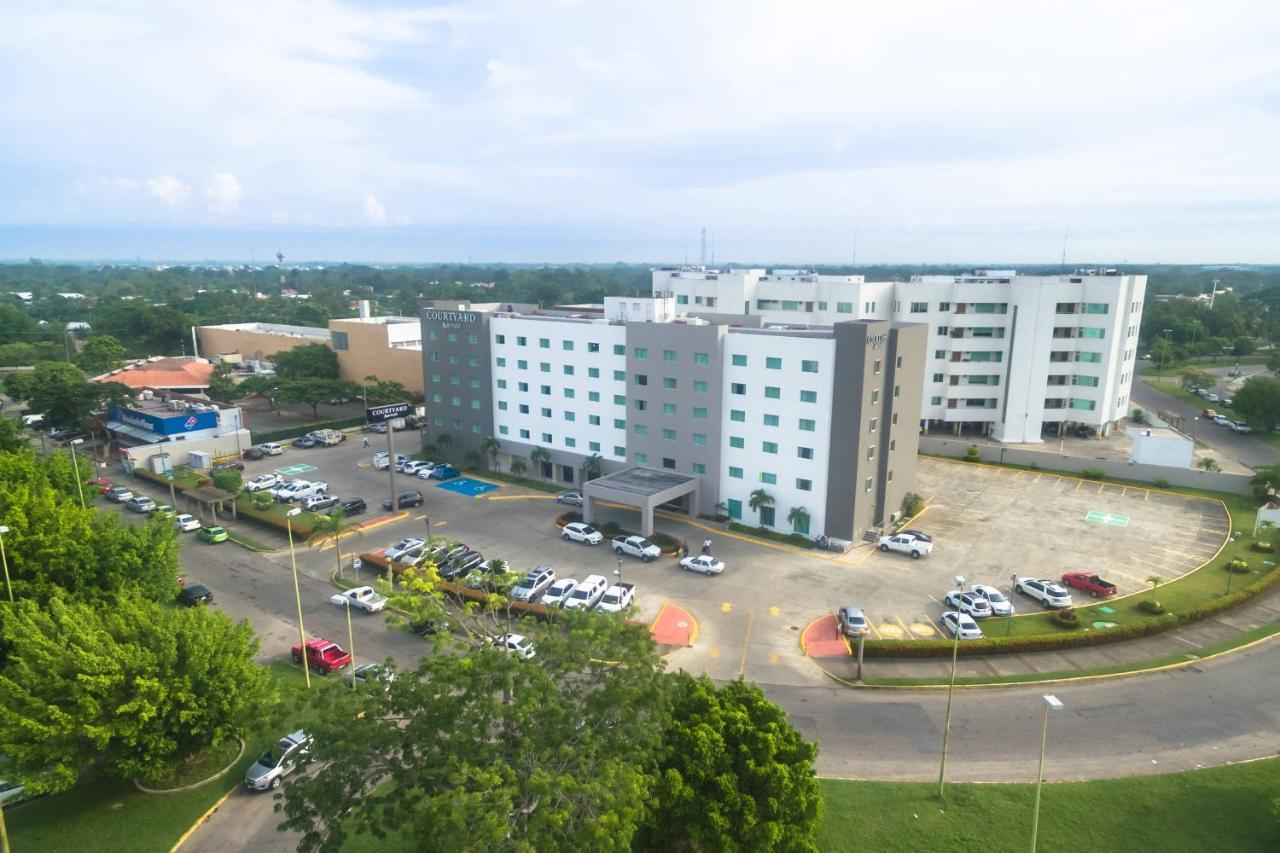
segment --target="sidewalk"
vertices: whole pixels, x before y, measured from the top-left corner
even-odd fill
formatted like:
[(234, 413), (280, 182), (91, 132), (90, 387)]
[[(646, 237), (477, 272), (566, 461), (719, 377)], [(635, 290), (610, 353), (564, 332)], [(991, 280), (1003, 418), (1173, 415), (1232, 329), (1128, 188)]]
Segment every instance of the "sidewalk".
[[(1243, 633), (1280, 619), (1280, 585), (1274, 585), (1271, 589), (1237, 608), (1188, 626), (1141, 639), (1061, 651), (976, 657), (958, 657), (956, 677), (978, 677), (1009, 676), (1036, 673), (1064, 673), (1142, 663), (1156, 659), (1182, 655), (1188, 660), (1196, 658), (1195, 651), (1205, 646), (1231, 640)], [(950, 677), (950, 657), (917, 659), (869, 658), (864, 659), (864, 679), (906, 678), (935, 679), (944, 682)], [(852, 681), (856, 673), (856, 660), (850, 658), (813, 658), (814, 662), (831, 675)]]

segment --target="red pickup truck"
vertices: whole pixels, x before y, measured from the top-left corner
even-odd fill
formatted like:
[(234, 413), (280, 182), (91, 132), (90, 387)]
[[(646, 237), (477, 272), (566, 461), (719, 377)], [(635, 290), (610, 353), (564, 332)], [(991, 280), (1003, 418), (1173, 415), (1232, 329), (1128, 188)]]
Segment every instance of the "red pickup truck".
[[(306, 657), (307, 665), (323, 675), (335, 670), (339, 670), (351, 664), (351, 655), (337, 644), (317, 637), (306, 641)], [(293, 661), (298, 664), (302, 663), (302, 648), (301, 644), (295, 644), (291, 651)]]
[(1064, 573), (1060, 581), (1065, 585), (1075, 587), (1090, 594), (1094, 597), (1103, 597), (1115, 594), (1117, 590), (1116, 585), (1101, 578), (1097, 575), (1084, 572)]

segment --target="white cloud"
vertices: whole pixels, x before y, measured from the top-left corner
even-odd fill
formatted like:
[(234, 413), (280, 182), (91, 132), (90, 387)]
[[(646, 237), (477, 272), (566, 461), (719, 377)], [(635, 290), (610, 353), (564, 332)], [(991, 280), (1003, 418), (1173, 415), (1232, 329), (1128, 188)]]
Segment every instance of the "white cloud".
[(238, 212), (243, 194), (243, 189), (234, 174), (225, 171), (216, 173), (211, 176), (205, 192), (210, 211), (216, 214), (226, 214)]
[(369, 223), (375, 225), (382, 225), (387, 223), (387, 212), (385, 207), (374, 195), (365, 193), (362, 197), (362, 207), (365, 220)]
[(154, 197), (171, 209), (176, 209), (185, 203), (191, 194), (191, 188), (173, 175), (164, 175), (146, 181), (147, 190)]

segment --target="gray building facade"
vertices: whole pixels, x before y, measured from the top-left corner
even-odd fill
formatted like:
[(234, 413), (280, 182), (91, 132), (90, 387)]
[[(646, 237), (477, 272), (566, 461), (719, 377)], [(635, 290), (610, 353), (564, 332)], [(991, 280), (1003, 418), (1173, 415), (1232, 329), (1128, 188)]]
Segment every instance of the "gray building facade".
[(427, 442), (438, 443), (441, 436), (448, 435), (451, 444), (449, 456), (457, 460), (467, 451), (479, 451), (481, 442), (492, 432), (492, 396), (489, 312), (463, 309), (453, 310), (425, 306), (420, 309), (422, 336), (425, 405), (429, 422)]

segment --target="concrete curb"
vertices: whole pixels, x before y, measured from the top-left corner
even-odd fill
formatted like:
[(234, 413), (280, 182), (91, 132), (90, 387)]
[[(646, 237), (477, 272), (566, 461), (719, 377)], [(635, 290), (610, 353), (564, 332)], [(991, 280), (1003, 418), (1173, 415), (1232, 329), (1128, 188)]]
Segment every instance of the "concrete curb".
[(234, 787), (221, 797), (205, 812), (184, 832), (170, 849), (168, 853), (174, 853), (180, 849), (194, 832), (205, 822), (220, 808), (236, 789)]
[(236, 737), (240, 748), (234, 759), (223, 769), (201, 781), (176, 788), (164, 789), (152, 789), (145, 786), (136, 778), (132, 779), (134, 786), (140, 791), (147, 794), (162, 794), (178, 793), (196, 789), (212, 782), (229, 772), (242, 757), (246, 749), (246, 745), (243, 739)]

